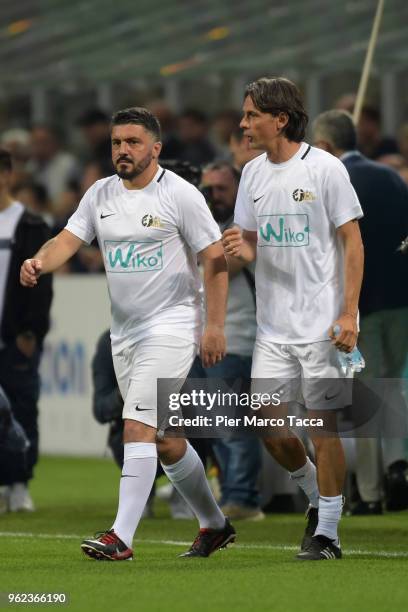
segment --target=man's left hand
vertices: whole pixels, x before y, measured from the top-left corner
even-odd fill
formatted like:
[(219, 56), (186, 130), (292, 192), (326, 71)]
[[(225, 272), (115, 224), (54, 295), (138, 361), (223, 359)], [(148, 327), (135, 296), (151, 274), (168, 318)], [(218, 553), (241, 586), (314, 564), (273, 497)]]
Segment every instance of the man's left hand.
[[(358, 334), (356, 317), (351, 314), (346, 313), (341, 315), (332, 325), (329, 331), (329, 335), (332, 340), (332, 344), (341, 351), (348, 353), (352, 351), (356, 345)], [(336, 325), (340, 327), (340, 332), (336, 337), (334, 334), (334, 328)]]
[(204, 367), (211, 367), (224, 358), (226, 353), (226, 343), (223, 326), (208, 325), (205, 329), (201, 340), (200, 353), (202, 363)]

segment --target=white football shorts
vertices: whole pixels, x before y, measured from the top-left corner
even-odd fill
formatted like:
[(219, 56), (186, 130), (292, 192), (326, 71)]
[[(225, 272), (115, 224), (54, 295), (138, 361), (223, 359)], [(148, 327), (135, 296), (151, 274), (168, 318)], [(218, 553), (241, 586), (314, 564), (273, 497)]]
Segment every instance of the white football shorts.
[(252, 392), (272, 394), (280, 393), (282, 403), (299, 400), (303, 395), (303, 402), (307, 409), (312, 410), (340, 409), (351, 404), (351, 386), (350, 381), (343, 372), (338, 361), (337, 350), (329, 341), (323, 341), (307, 344), (282, 344), (274, 343), (264, 339), (257, 339), (254, 348), (251, 377), (252, 377)]
[(198, 351), (198, 345), (191, 341), (186, 339), (168, 335), (161, 336), (157, 335), (144, 338), (130, 347), (113, 356), (113, 360), (115, 372), (121, 394), (124, 400), (124, 405), (122, 415), (123, 419), (136, 420), (157, 429), (157, 378), (175, 379), (168, 382), (166, 391), (178, 393), (188, 374)]

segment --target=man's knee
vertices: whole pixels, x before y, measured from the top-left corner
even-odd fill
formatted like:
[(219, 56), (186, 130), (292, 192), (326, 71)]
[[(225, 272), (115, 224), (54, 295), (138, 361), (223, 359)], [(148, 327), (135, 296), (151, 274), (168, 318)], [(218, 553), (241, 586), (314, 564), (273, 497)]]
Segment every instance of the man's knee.
[(124, 419), (124, 428), (123, 439), (124, 443), (137, 442), (145, 442), (156, 443), (156, 428), (147, 425), (138, 421), (133, 420), (129, 419)]
[(172, 464), (174, 463), (183, 457), (186, 451), (186, 440), (183, 438), (164, 438), (157, 441), (157, 446), (158, 454), (160, 461), (166, 465)]

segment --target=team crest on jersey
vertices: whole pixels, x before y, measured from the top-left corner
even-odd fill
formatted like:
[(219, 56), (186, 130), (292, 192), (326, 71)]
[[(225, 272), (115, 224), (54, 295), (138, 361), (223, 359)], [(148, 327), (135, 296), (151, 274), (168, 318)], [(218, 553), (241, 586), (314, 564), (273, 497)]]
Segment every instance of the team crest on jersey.
[(293, 199), (297, 202), (301, 202), (312, 201), (316, 200), (316, 196), (313, 192), (299, 188), (293, 191), (292, 195)]
[(152, 215), (151, 214), (148, 214), (144, 215), (141, 222), (144, 227), (149, 227), (162, 228), (163, 224), (160, 218)]

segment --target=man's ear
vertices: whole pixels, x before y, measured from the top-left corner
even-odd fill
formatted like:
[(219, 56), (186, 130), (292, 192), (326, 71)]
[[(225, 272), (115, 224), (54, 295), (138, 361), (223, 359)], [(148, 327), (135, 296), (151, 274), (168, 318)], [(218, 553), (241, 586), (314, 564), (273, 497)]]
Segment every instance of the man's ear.
[(159, 158), (162, 147), (162, 143), (160, 142), (155, 142), (153, 146), (153, 157), (157, 159)]
[(281, 131), (285, 128), (289, 121), (289, 117), (287, 113), (281, 112), (280, 112), (278, 116), (278, 129)]

